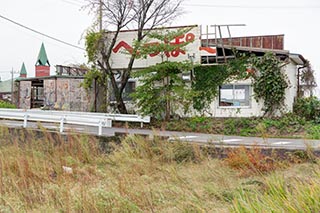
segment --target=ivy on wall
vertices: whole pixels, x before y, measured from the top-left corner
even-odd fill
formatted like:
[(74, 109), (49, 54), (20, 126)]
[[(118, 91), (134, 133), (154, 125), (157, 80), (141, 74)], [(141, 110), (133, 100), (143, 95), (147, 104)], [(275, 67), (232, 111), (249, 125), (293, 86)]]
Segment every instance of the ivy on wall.
[(289, 85), (287, 77), (282, 69), (281, 70), (282, 65), (281, 61), (272, 53), (267, 53), (262, 57), (250, 57), (249, 61), (252, 65), (255, 71), (252, 76), (254, 80), (253, 83), (254, 95), (257, 100), (261, 99), (264, 105), (263, 109), (266, 116), (274, 116), (276, 112), (280, 110), (284, 107), (285, 95), (285, 90)]
[(225, 65), (214, 65), (210, 66), (198, 66), (194, 68), (195, 77), (195, 81), (192, 82), (192, 89), (195, 93), (193, 100), (193, 108), (198, 111), (202, 111), (207, 108), (208, 108), (210, 104), (213, 100), (219, 93), (219, 86), (226, 82), (230, 75), (227, 70)]
[(285, 95), (285, 90), (288, 86), (287, 77), (281, 69), (281, 62), (273, 53), (267, 53), (261, 57), (257, 57), (253, 55), (237, 54), (235, 59), (229, 61), (227, 64), (223, 65), (201, 66), (195, 67), (195, 80), (192, 84), (192, 88), (195, 92), (196, 96), (194, 97), (193, 108), (200, 112), (209, 107), (209, 105), (219, 94), (219, 86), (227, 83), (233, 80), (242, 80), (250, 78), (253, 80), (253, 87), (256, 100), (262, 100), (264, 104), (264, 108), (265, 116), (273, 116), (279, 110), (281, 110), (284, 105)]

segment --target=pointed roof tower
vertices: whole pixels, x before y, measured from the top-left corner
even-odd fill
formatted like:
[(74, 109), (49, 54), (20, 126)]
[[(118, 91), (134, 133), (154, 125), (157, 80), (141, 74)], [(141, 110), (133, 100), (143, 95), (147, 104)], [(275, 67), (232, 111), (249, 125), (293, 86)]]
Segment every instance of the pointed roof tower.
[(41, 77), (50, 76), (50, 65), (46, 52), (43, 42), (40, 49), (40, 50), (35, 66), (35, 76), (37, 77)]
[(44, 43), (42, 43), (39, 54), (38, 53), (38, 58), (36, 62), (36, 66), (50, 66), (50, 65), (46, 52), (44, 45)]
[(21, 79), (22, 78), (26, 78), (27, 77), (27, 73), (26, 68), (24, 62), (23, 63), (21, 67), (20, 74)]

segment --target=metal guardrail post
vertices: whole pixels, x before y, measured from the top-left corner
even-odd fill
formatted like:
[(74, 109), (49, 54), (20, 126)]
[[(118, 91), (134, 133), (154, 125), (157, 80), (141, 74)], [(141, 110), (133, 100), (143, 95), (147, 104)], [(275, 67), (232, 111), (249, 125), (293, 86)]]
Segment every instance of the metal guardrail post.
[(29, 116), (28, 114), (24, 114), (24, 119), (23, 128), (27, 128), (27, 120)]
[(64, 115), (62, 118), (61, 116), (60, 125), (60, 133), (63, 133), (64, 127), (64, 122), (66, 118), (65, 117)]
[(99, 122), (98, 131), (98, 135), (101, 136), (102, 134), (102, 127), (105, 123), (105, 121), (101, 120)]

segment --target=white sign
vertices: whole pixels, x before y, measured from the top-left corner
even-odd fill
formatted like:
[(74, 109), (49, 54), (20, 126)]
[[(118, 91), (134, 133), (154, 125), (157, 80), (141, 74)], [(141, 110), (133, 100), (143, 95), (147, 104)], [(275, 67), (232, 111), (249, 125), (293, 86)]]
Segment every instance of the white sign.
[[(190, 28), (190, 30), (182, 35), (177, 37), (171, 41), (167, 41), (170, 45), (174, 45), (181, 44), (186, 42), (190, 42), (185, 48), (184, 50), (178, 47), (174, 50), (169, 52), (164, 52), (165, 59), (171, 61), (181, 61), (190, 60), (189, 57), (190, 55), (195, 56), (194, 61), (196, 63), (200, 63), (201, 52), (206, 52), (211, 54), (215, 51), (215, 47), (210, 49), (201, 47), (200, 34), (200, 26), (194, 26), (192, 27), (184, 27), (186, 28)], [(112, 50), (111, 63), (112, 68), (118, 69), (126, 68), (130, 59), (133, 48), (133, 42), (135, 39), (138, 31), (124, 31), (120, 32), (116, 43)], [(149, 54), (146, 59), (136, 59), (134, 63), (134, 68), (144, 68), (161, 62), (162, 58), (160, 53), (154, 52), (156, 53)], [(163, 41), (155, 40), (150, 40), (146, 45), (158, 45)], [(175, 28), (168, 28), (164, 30), (177, 30), (183, 27), (177, 27)]]

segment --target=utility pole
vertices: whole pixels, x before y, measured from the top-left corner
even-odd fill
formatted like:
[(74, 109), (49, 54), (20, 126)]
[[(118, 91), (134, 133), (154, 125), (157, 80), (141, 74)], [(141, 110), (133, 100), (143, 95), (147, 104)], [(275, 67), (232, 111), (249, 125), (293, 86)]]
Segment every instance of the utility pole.
[(14, 74), (18, 74), (14, 72), (13, 68), (12, 67), (11, 71), (0, 71), (0, 73), (10, 73), (11, 75), (11, 80), (10, 78), (11, 84), (11, 103), (13, 101), (14, 89)]
[(99, 30), (101, 33), (103, 29), (102, 28), (102, 15), (103, 17), (102, 10), (103, 2), (102, 1), (104, 0), (100, 0), (99, 3)]
[(14, 84), (13, 79), (14, 75), (13, 77), (14, 74), (13, 69), (12, 67), (11, 74), (11, 102), (13, 102), (13, 97), (14, 93), (13, 95), (14, 91), (13, 92), (14, 89)]

